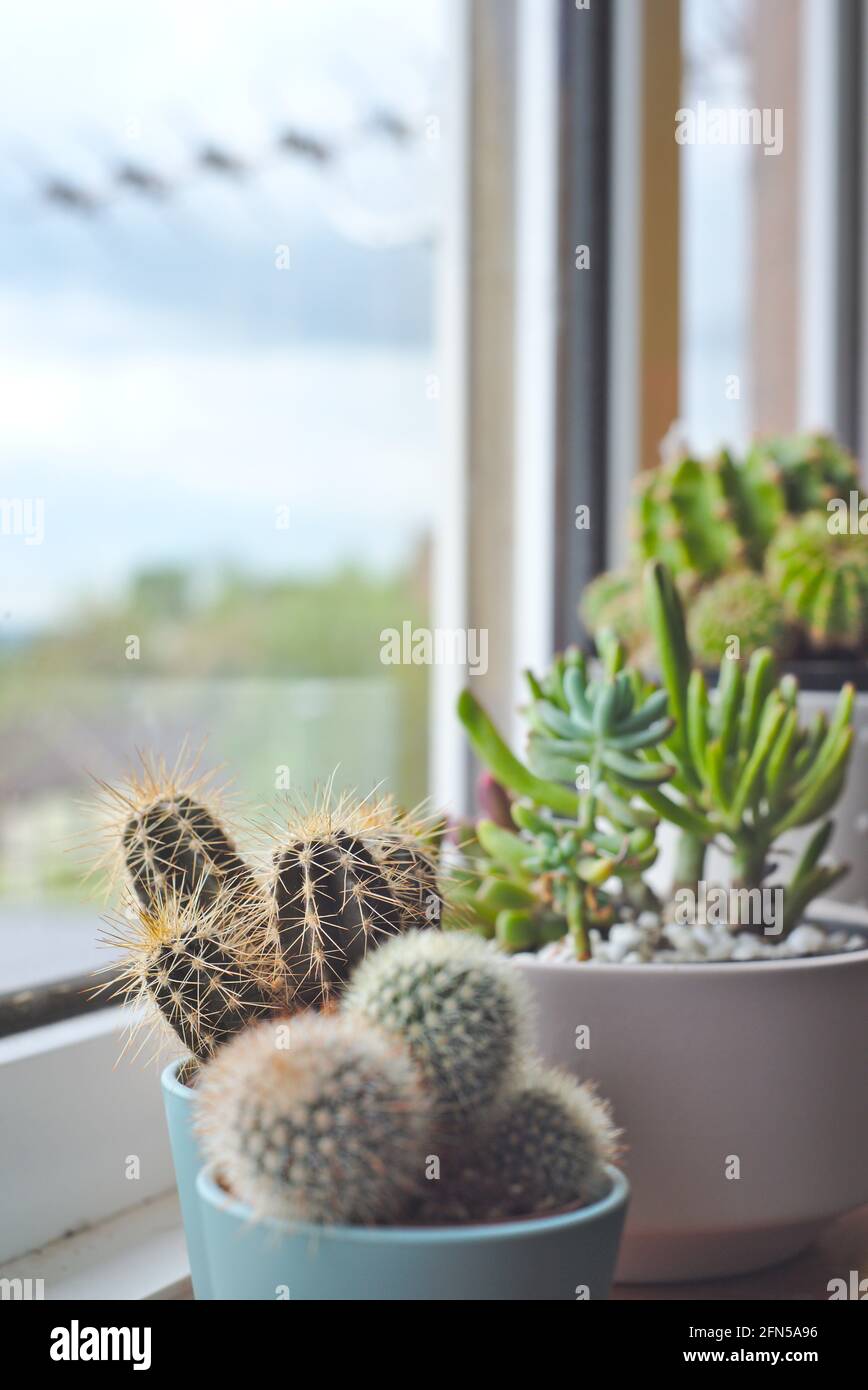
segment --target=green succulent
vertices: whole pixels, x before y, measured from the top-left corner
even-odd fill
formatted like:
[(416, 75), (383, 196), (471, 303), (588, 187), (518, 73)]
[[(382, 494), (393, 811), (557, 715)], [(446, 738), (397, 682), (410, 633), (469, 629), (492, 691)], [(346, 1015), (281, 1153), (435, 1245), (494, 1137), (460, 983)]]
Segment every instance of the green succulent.
[(588, 928), (609, 926), (615, 913), (605, 888), (615, 878), (626, 892), (648, 898), (640, 876), (655, 860), (654, 816), (635, 804), (635, 793), (660, 786), (675, 770), (652, 755), (654, 748), (673, 731), (665, 691), (649, 691), (638, 672), (619, 669), (624, 655), (618, 643), (608, 643), (606, 669), (589, 681), (584, 655), (574, 649), (557, 658), (542, 682), (528, 673), (531, 700), (526, 713), (530, 727), (527, 765), (514, 756), (469, 690), (461, 695), (457, 709), (478, 755), (501, 784), (521, 799), (512, 808), (516, 834), (485, 821), (476, 829), (487, 858), (476, 893), (465, 895), (465, 905), (479, 913), (509, 950), (527, 949), (570, 930), (580, 957), (589, 956)]
[(769, 576), (781, 593), (789, 618), (802, 624), (813, 647), (821, 651), (835, 649), (858, 652), (863, 650), (868, 634), (868, 549), (864, 535), (830, 532), (827, 513), (810, 513), (786, 526), (771, 544), (768, 559)]
[(678, 879), (692, 885), (702, 877), (705, 851), (715, 839), (730, 845), (735, 883), (748, 889), (760, 887), (772, 869), (776, 843), (786, 831), (819, 823), (785, 890), (784, 931), (796, 924), (810, 899), (827, 890), (847, 872), (844, 866), (819, 864), (833, 829), (828, 817), (843, 789), (853, 742), (852, 713), (854, 697), (853, 685), (844, 685), (830, 723), (821, 713), (808, 728), (801, 723), (797, 707), (798, 683), (791, 675), (777, 679), (773, 655), (766, 647), (755, 651), (745, 669), (743, 661), (723, 658), (716, 689), (711, 695), (701, 670), (694, 669), (686, 636), (683, 609), (669, 571), (660, 563), (649, 565), (646, 578), (650, 624), (656, 640), (659, 663), (677, 727), (666, 748), (679, 769), (671, 784), (679, 799), (675, 816), (670, 791), (659, 790), (646, 798), (661, 817), (675, 821), (685, 831), (678, 866)]

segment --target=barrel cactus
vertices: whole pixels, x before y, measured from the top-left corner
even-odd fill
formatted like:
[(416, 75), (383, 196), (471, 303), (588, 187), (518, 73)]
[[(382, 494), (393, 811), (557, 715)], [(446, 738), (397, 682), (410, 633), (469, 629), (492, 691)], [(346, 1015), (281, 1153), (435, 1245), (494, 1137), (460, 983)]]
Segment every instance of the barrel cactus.
[(796, 633), (778, 593), (763, 576), (749, 570), (741, 570), (720, 577), (702, 590), (689, 607), (688, 634), (692, 651), (697, 661), (703, 666), (717, 666), (724, 656), (731, 654), (731, 637), (738, 637), (737, 656), (748, 657), (760, 647), (770, 647), (777, 657), (788, 656), (794, 645)]
[(511, 1087), (525, 1048), (528, 1004), (523, 981), (487, 942), (463, 933), (412, 933), (382, 946), (357, 969), (341, 1004), (345, 1017), (375, 1025), (406, 1045), (435, 1101), (447, 1129), (490, 1110)]
[(344, 988), (352, 970), (376, 944), (411, 928), (430, 926), (440, 918), (435, 865), (417, 829), (383, 802), (376, 806), (343, 798), (334, 806), (325, 804), (302, 816), (293, 815), (279, 836), (274, 854), (271, 887), (274, 923), (286, 969), (295, 981), (294, 1002), (303, 1005), (330, 1005)]
[(250, 1205), (257, 1217), (323, 1224), (382, 1224), (399, 1219), (422, 1180), (432, 1111), (429, 1099), (405, 1048), (358, 1021), (307, 1013), (288, 1024), (267, 1023), (238, 1036), (202, 1071), (197, 1089), (197, 1121), (205, 1151), (234, 1195)]
[(818, 650), (860, 651), (868, 638), (868, 551), (862, 534), (841, 534), (830, 532), (827, 513), (809, 513), (782, 529), (769, 548), (768, 573), (779, 589), (791, 618), (804, 626), (812, 646)]
[(854, 457), (829, 435), (803, 433), (791, 436), (771, 437), (757, 441), (749, 451), (744, 464), (745, 472), (756, 486), (761, 478), (781, 491), (783, 498), (783, 510), (794, 515), (824, 509), (831, 498), (848, 496), (849, 490), (859, 488), (858, 468)]
[(598, 1200), (608, 1188), (606, 1165), (616, 1157), (618, 1134), (606, 1105), (587, 1087), (560, 1073), (535, 1064), (505, 1102), (490, 1124), (479, 1129), (455, 1155), (446, 1154), (440, 1181), (428, 1184), (420, 1206), (419, 1220), (432, 1223), (481, 1222), (548, 1214)]

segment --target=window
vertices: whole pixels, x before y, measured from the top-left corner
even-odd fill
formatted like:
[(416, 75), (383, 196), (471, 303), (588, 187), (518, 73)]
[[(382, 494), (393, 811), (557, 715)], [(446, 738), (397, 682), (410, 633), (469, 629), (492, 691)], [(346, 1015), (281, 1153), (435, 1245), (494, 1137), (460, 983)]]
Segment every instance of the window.
[(17, 122), (13, 163), (15, 212), (2, 231), (3, 599), (0, 632), (0, 904), (3, 994), (86, 972), (95, 964), (96, 909), (77, 856), (92, 776), (115, 781), (139, 747), (168, 756), (208, 739), (203, 765), (227, 764), (245, 801), (268, 804), (284, 788), (306, 795), (332, 775), (364, 794), (380, 783), (410, 806), (429, 793), (429, 669), (382, 663), (380, 633), (430, 624), (432, 572), (443, 524), (437, 290), (443, 226), (444, 6), (436, 0), (407, 7), (392, 0), (339, 0), (331, 5), (254, 3), (111, 5), (105, 0), (39, 0), (8, 15), (0, 78)]

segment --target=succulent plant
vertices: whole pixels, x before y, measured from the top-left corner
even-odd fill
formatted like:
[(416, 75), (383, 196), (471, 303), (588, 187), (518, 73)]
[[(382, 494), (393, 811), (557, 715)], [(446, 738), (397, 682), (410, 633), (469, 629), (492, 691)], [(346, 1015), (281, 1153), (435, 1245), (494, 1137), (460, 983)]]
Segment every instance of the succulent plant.
[(272, 886), (274, 921), (286, 969), (295, 982), (294, 1002), (327, 1006), (341, 993), (353, 969), (378, 942), (414, 927), (432, 926), (439, 920), (439, 899), (434, 862), (408, 820), (396, 815), (388, 803), (372, 804), (342, 797), (334, 807), (326, 803), (304, 817), (292, 816), (274, 852)]
[(690, 645), (694, 657), (703, 666), (716, 666), (730, 651), (734, 635), (738, 640), (738, 652), (743, 659), (761, 647), (769, 647), (779, 658), (788, 655), (794, 646), (796, 631), (776, 590), (763, 575), (750, 570), (741, 570), (723, 575), (702, 589), (691, 604), (687, 622)]
[(106, 933), (106, 943), (123, 951), (124, 964), (114, 992), (135, 1008), (146, 1004), (150, 1020), (162, 1020), (195, 1058), (203, 1061), (228, 1039), (252, 1021), (274, 1012), (280, 998), (280, 967), (276, 951), (261, 929), (261, 919), (233, 898), (181, 899), (161, 896), (153, 910), (132, 902), (130, 915), (119, 917), (113, 929)]
[(484, 1222), (546, 1214), (599, 1200), (609, 1185), (605, 1167), (616, 1155), (618, 1135), (608, 1109), (588, 1087), (563, 1074), (534, 1065), (488, 1125), (467, 1136), (459, 1151), (445, 1154), (439, 1181), (428, 1183), (416, 1219), (427, 1223)]
[(830, 532), (827, 513), (810, 513), (784, 527), (769, 547), (768, 574), (781, 593), (789, 616), (803, 625), (814, 648), (822, 650), (862, 651), (868, 638), (868, 551), (863, 534), (839, 534)]
[(735, 883), (750, 890), (760, 886), (772, 870), (776, 842), (785, 831), (822, 821), (794, 870), (785, 891), (784, 931), (795, 925), (809, 900), (827, 890), (845, 874), (846, 867), (818, 863), (831, 834), (831, 822), (825, 820), (843, 790), (853, 739), (853, 686), (844, 685), (830, 723), (821, 714), (809, 728), (801, 725), (797, 708), (798, 682), (789, 675), (777, 680), (772, 653), (764, 647), (754, 652), (744, 674), (741, 661), (724, 658), (714, 697), (709, 694), (702, 671), (693, 668), (686, 636), (683, 610), (669, 571), (660, 563), (649, 566), (646, 576), (650, 624), (655, 635), (661, 671), (677, 725), (666, 747), (679, 769), (671, 785), (680, 794), (677, 807), (668, 791), (657, 790), (644, 794), (651, 808), (685, 830), (677, 876), (686, 885), (701, 879), (706, 847), (722, 837), (731, 842)]
[[(859, 488), (858, 468), (854, 458), (829, 435), (803, 433), (790, 436), (768, 438), (757, 441), (749, 451), (743, 469), (756, 488), (764, 480), (769, 488), (777, 488), (783, 494), (783, 505), (778, 511), (799, 514), (814, 510), (825, 511), (828, 499), (846, 496), (850, 490)], [(773, 525), (767, 528), (767, 540), (771, 539), (775, 529)]]
[(265, 1023), (238, 1036), (201, 1072), (196, 1101), (198, 1126), (206, 1154), (235, 1196), (251, 1206), (256, 1216), (296, 1222), (367, 1225), (399, 1220), (423, 1178), (426, 1147), (432, 1124), (432, 1104), (406, 1051), (400, 1044), (354, 1019), (306, 1014), (285, 1023)]
[(523, 800), (513, 806), (516, 835), (484, 822), (476, 830), (489, 860), (478, 891), (464, 902), (489, 923), (494, 912), (496, 934), (507, 950), (528, 949), (554, 936), (557, 922), (566, 920), (580, 958), (589, 955), (588, 928), (592, 925), (605, 929), (614, 916), (605, 896), (605, 885), (614, 878), (646, 897), (640, 878), (656, 857), (653, 814), (635, 804), (634, 792), (658, 786), (671, 776), (675, 767), (647, 755), (672, 731), (665, 692), (648, 693), (639, 673), (619, 670), (623, 652), (617, 644), (608, 644), (607, 665), (600, 677), (589, 682), (583, 655), (573, 649), (557, 659), (542, 683), (530, 674), (528, 767), (515, 758), (470, 691), (461, 695), (457, 709), (478, 755), (503, 785)]
[(458, 933), (412, 933), (385, 944), (356, 970), (342, 1003), (344, 1018), (363, 1021), (381, 1029), (406, 1045), (447, 1129), (484, 1113), (499, 1101), (512, 1082), (524, 1048), (528, 1005), (522, 980), (490, 946), (475, 937)]

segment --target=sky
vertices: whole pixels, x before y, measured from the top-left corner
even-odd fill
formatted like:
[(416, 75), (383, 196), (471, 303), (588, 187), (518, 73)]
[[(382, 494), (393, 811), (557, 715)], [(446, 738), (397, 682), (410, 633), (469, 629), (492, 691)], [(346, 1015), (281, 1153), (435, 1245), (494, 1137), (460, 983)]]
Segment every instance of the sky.
[[(448, 50), (444, 0), (79, 0), (21, 0), (5, 9), (0, 74), (6, 119), (0, 128), (0, 439), (3, 497), (45, 499), (45, 542), (37, 547), (0, 535), (0, 638), (58, 623), (86, 597), (118, 593), (136, 567), (163, 562), (211, 566), (227, 560), (254, 570), (320, 572), (353, 557), (379, 567), (397, 564), (437, 521), (438, 481), (443, 465), (440, 414), (429, 385), (436, 372), (437, 246), (446, 212), (439, 140), (422, 137), (403, 146), (372, 131), (370, 118), (385, 107), (425, 132), (433, 116), (448, 124), (443, 98)], [(725, 400), (722, 379), (745, 370), (749, 249), (749, 166), (745, 149), (683, 147), (683, 418), (691, 443), (703, 449), (744, 435), (745, 404)], [(315, 136), (337, 152), (326, 172), (278, 153), (274, 138), (287, 125)], [(154, 204), (113, 186), (111, 172), (124, 160), (156, 170), (173, 192)], [(77, 218), (49, 207), (39, 190), (51, 178), (71, 180), (98, 199), (99, 215)], [(745, 70), (726, 60), (707, 69), (702, 86), (684, 95), (742, 104)], [(210, 141), (251, 170), (237, 181), (196, 169), (195, 152)], [(717, 5), (687, 0), (685, 42), (706, 49)], [(275, 531), (276, 507), (290, 507), (290, 529)]]
[[(1, 536), (2, 632), (13, 635), (58, 621), (85, 596), (119, 590), (135, 567), (165, 560), (207, 565), (226, 559), (254, 569), (319, 571), (352, 556), (380, 566), (394, 564), (432, 524), (440, 443), (437, 413), (426, 388), (434, 362), (434, 281), (441, 200), (437, 142), (420, 138), (403, 147), (370, 129), (371, 116), (384, 107), (422, 131), (439, 104), (442, 81), (441, 4), (434, 0), (328, 0), (129, 2), (38, 0), (6, 10), (0, 72), (7, 121), (0, 132), (0, 429), (3, 496), (44, 499), (46, 540), (39, 547)], [(125, 159), (158, 171), (173, 191), (156, 205), (113, 187), (111, 171)], [(288, 125), (313, 135), (338, 151), (325, 173), (279, 153), (275, 136)], [(72, 181), (99, 200), (98, 216), (76, 218), (48, 206), (39, 190), (52, 177)], [(233, 154), (250, 173), (222, 180), (195, 167), (195, 151), (210, 142)], [(276, 508), (289, 506), (290, 530), (275, 530)]]

